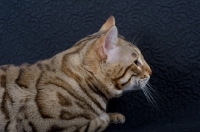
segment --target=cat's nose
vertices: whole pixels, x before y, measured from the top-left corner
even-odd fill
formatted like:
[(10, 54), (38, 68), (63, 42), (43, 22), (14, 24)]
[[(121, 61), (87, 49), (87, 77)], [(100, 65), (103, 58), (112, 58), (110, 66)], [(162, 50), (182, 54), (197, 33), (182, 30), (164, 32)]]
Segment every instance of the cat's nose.
[(148, 71), (149, 75), (152, 75), (152, 71), (149, 67)]
[(150, 77), (152, 75), (152, 71), (150, 71), (149, 73)]

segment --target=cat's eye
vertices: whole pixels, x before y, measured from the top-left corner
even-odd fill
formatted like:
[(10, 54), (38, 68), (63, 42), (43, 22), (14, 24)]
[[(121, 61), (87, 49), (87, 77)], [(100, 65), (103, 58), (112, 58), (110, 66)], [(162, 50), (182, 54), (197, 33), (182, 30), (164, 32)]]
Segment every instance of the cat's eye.
[(136, 60), (134, 61), (135, 65), (139, 66), (140, 64), (138, 60)]

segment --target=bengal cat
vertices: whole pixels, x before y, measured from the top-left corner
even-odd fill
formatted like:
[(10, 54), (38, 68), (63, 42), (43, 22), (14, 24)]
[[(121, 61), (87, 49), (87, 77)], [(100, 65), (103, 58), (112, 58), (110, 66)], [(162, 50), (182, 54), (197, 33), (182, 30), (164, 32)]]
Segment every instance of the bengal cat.
[(46, 60), (40, 61), (32, 65), (24, 64), (20, 66), (10, 65), (4, 65), (0, 67), (0, 131), (17, 132), (54, 132), (59, 131), (72, 132), (76, 131), (83, 132), (93, 132), (102, 131), (111, 123), (125, 123), (125, 117), (119, 113), (106, 113), (106, 104), (110, 98), (121, 96), (124, 91), (131, 90), (140, 89), (146, 86), (152, 72), (149, 66), (143, 57), (139, 49), (134, 45), (123, 38), (122, 36), (118, 35), (118, 31), (115, 25), (115, 20), (113, 16), (110, 16), (98, 32), (83, 38), (72, 47)]

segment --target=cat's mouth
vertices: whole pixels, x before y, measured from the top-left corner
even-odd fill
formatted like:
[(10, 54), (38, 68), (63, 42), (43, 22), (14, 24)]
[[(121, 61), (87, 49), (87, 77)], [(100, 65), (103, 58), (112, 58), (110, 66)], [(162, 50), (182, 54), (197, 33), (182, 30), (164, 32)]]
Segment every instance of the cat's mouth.
[(139, 82), (140, 79), (136, 78), (134, 77), (136, 76), (132, 76), (131, 80), (132, 82), (131, 81), (132, 85), (132, 90), (140, 90), (141, 88), (141, 86)]

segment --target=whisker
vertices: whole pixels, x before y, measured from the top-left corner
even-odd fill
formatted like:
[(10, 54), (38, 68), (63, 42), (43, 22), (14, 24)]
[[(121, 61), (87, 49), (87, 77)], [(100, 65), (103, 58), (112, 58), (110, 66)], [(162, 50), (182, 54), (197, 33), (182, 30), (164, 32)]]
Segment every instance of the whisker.
[(144, 89), (146, 89), (146, 93), (147, 93), (151, 101), (153, 106), (158, 110), (158, 106), (155, 100), (153, 95), (147, 87)]
[(135, 42), (136, 46), (137, 44), (144, 34), (142, 34)]
[(143, 92), (144, 92), (145, 96), (146, 97), (148, 102), (150, 102), (150, 104), (153, 104), (150, 97), (149, 96), (149, 95), (146, 90), (146, 88), (142, 88)]
[(152, 103), (151, 102), (145, 90), (142, 88), (143, 94), (144, 92), (145, 98), (146, 98), (149, 105), (150, 107)]
[(134, 41), (136, 37), (139, 33), (140, 32), (137, 32), (132, 41), (132, 44), (136, 43)]
[(152, 101), (152, 103), (153, 101), (156, 106), (157, 104), (154, 98), (155, 97), (147, 87), (146, 89), (148, 94)]
[(152, 106), (158, 110), (158, 106), (154, 98), (156, 98), (154, 94), (152, 92), (148, 87), (148, 84), (147, 86), (142, 88), (144, 94), (150, 106)]
[(147, 86), (151, 92), (152, 91), (154, 94), (156, 99), (161, 99), (161, 97), (158, 93), (149, 82), (147, 85)]
[(155, 100), (154, 100), (152, 92), (149, 90), (148, 85), (144, 86), (146, 87), (141, 87), (140, 82), (139, 85), (141, 88), (146, 98), (149, 105), (149, 106), (153, 106), (154, 109), (155, 107), (158, 111), (158, 106)]

